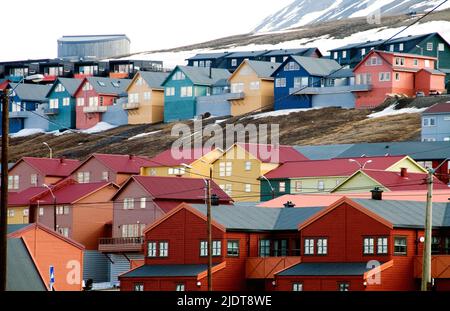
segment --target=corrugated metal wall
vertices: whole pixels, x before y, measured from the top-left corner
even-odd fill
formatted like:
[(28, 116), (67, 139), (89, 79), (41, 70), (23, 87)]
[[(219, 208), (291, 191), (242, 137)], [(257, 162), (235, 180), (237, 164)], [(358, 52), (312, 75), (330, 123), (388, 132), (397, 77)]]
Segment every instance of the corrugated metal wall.
[(85, 280), (89, 279), (93, 279), (94, 283), (98, 283), (109, 282), (110, 262), (106, 256), (98, 251), (92, 250), (84, 250), (84, 264), (83, 279)]
[(231, 108), (230, 103), (225, 96), (203, 96), (197, 98), (196, 107), (196, 115), (198, 116), (208, 112), (213, 116), (227, 116), (231, 115)]
[[(119, 285), (118, 276), (130, 270), (130, 263), (126, 257), (122, 254), (109, 254), (110, 257), (114, 263), (114, 264), (110, 263), (110, 282), (114, 285)], [(143, 260), (144, 258), (143, 254), (131, 253), (127, 253), (126, 256), (131, 260)]]
[(121, 98), (116, 105), (108, 106), (108, 110), (104, 113), (102, 117), (102, 121), (106, 122), (113, 125), (119, 126), (128, 124), (128, 115), (126, 111), (122, 108), (122, 103), (127, 101), (126, 97), (123, 102)]
[(126, 55), (130, 53), (130, 43), (126, 38), (117, 40), (116, 39), (94, 42), (69, 42), (71, 43), (63, 42), (58, 42), (58, 58), (69, 58), (74, 57), (78, 58), (95, 57), (99, 59), (113, 57), (117, 56)]
[(312, 95), (312, 108), (325, 107), (334, 107), (351, 108), (355, 108), (355, 97), (353, 93), (347, 92), (349, 93), (333, 94), (328, 94)]

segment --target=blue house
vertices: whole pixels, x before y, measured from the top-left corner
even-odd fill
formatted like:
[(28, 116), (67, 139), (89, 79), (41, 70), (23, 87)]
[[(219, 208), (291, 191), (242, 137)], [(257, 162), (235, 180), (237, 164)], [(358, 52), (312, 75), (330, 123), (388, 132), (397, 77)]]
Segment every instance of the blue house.
[(226, 66), (225, 68), (232, 72), (233, 72), (240, 66), (243, 61), (247, 59), (250, 60), (263, 61), (264, 59), (264, 55), (271, 51), (265, 50), (263, 51), (258, 51), (238, 52), (234, 52), (230, 54), (225, 57)]
[(52, 121), (49, 125), (49, 130), (51, 131), (63, 129), (72, 129), (76, 128), (76, 99), (74, 96), (76, 91), (82, 82), (82, 79), (62, 78), (58, 78), (51, 87), (47, 95), (49, 103), (48, 108), (44, 109), (44, 114)]
[[(289, 56), (282, 64), (271, 76), (275, 78), (274, 98), (274, 110), (302, 108), (309, 108), (313, 107), (313, 97), (323, 91), (322, 88), (329, 87), (326, 92), (334, 93), (336, 87), (351, 83), (353, 72), (339, 73), (341, 67), (336, 61), (328, 59), (297, 56)], [(320, 97), (316, 101), (316, 106), (340, 106), (333, 101), (328, 102)], [(336, 73), (336, 76), (329, 76)], [(344, 97), (343, 101), (348, 102)], [(335, 94), (331, 96), (335, 99)]]
[(197, 97), (210, 95), (215, 84), (220, 80), (227, 79), (230, 75), (229, 71), (225, 69), (221, 69), (201, 67), (177, 66), (166, 79), (162, 84), (165, 90), (164, 105), (164, 122), (168, 122), (191, 119), (196, 116), (196, 107)]
[(450, 102), (445, 103), (439, 103), (434, 105), (426, 110), (422, 114), (422, 141), (426, 142), (435, 141), (443, 141), (450, 142)]
[(302, 56), (307, 57), (322, 58), (322, 54), (318, 48), (306, 48), (290, 49), (286, 49), (272, 50), (267, 53), (263, 55), (262, 60), (265, 61), (275, 63), (282, 63), (290, 56)]
[(9, 113), (9, 121), (10, 133), (15, 133), (23, 129), (41, 129), (47, 131), (49, 128), (49, 122), (47, 116), (43, 113), (48, 107), (48, 100), (46, 97), (52, 85), (41, 85), (20, 83), (20, 84), (10, 83), (10, 88), (15, 90), (10, 98)]
[(194, 56), (188, 59), (186, 59), (188, 63), (188, 66), (199, 67), (206, 67), (219, 68), (226, 69), (226, 62), (225, 57), (231, 54), (230, 52), (220, 52), (216, 53), (203, 53), (197, 54)]
[(213, 84), (211, 95), (201, 96), (197, 97), (196, 106), (196, 116), (204, 115), (204, 114), (208, 113), (213, 116), (231, 116), (231, 110), (230, 99), (235, 95), (230, 92), (230, 85), (228, 79), (222, 79)]

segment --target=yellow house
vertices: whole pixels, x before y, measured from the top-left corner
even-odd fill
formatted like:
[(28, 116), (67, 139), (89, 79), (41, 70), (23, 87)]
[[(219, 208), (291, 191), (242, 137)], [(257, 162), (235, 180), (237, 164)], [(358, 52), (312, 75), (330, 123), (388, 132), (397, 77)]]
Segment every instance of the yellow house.
[(42, 193), (46, 192), (48, 190), (43, 187), (31, 187), (19, 192), (10, 192), (8, 195), (7, 224), (25, 224), (29, 223), (29, 209), (32, 199)]
[[(299, 153), (291, 146), (274, 146), (258, 144), (245, 144), (237, 143), (231, 147), (212, 163), (213, 167), (213, 179), (234, 201), (241, 202), (255, 202), (260, 201), (260, 177), (277, 168), (282, 163), (289, 161), (301, 161), (306, 159), (303, 155)], [(269, 154), (275, 156), (266, 156)]]
[(29, 207), (27, 206), (14, 207), (10, 206), (9, 208), (8, 206), (7, 217), (7, 223), (10, 224), (28, 224), (29, 222)]
[(250, 112), (273, 108), (274, 96), (274, 82), (271, 76), (274, 71), (278, 68), (280, 64), (268, 62), (245, 60), (228, 79), (230, 83), (231, 93), (236, 94), (230, 99), (231, 111), (231, 116), (237, 116), (242, 115)]
[(164, 104), (164, 89), (161, 85), (167, 77), (169, 73), (140, 71), (137, 72), (126, 90), (128, 94), (128, 102), (122, 106), (128, 112), (128, 124), (148, 124), (162, 122), (163, 120)]

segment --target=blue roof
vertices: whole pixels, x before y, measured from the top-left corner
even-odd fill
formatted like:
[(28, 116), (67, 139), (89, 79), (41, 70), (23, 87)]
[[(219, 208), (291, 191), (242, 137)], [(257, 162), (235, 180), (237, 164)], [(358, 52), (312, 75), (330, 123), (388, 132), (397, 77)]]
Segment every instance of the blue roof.
[(265, 51), (252, 51), (236, 52), (230, 53), (230, 54), (225, 57), (227, 58), (242, 58), (255, 57), (259, 57), (264, 55), (270, 51), (266, 50), (263, 50)]
[(220, 52), (216, 53), (204, 53), (196, 54), (196, 55), (192, 57), (187, 59), (188, 60), (201, 60), (218, 59), (223, 58), (232, 53), (229, 52)]
[(294, 266), (276, 274), (278, 276), (359, 276), (372, 269), (373, 268), (367, 268), (367, 263), (338, 263), (301, 263)]
[(30, 225), (28, 224), (8, 224), (7, 229), (7, 234), (10, 234), (20, 230)]
[(207, 270), (207, 265), (201, 265), (145, 265), (135, 269), (127, 273), (121, 275), (120, 277), (134, 278), (147, 277), (194, 277), (203, 272)]
[(304, 155), (308, 158), (312, 160), (326, 160), (337, 157), (348, 149), (354, 145), (352, 144), (338, 144), (336, 145), (331, 145), (309, 146), (293, 146), (296, 150)]
[(74, 96), (76, 91), (82, 82), (83, 81), (82, 79), (68, 78), (59, 77), (53, 84), (49, 91), (48, 90), (47, 97), (48, 97), (55, 87), (60, 83), (62, 84), (68, 93), (72, 96)]

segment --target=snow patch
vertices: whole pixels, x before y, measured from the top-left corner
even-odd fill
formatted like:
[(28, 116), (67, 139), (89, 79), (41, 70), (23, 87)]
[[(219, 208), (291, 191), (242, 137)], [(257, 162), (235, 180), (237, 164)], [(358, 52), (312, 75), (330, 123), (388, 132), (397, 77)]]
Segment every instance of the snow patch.
[(269, 117), (275, 117), (288, 115), (292, 113), (300, 112), (304, 112), (314, 110), (323, 109), (323, 107), (319, 107), (315, 108), (306, 108), (292, 109), (288, 109), (273, 111), (262, 113), (252, 116), (253, 119), (257, 119)]
[(93, 127), (86, 130), (80, 131), (82, 133), (89, 134), (93, 134), (109, 130), (117, 127), (116, 125), (112, 125), (106, 122), (99, 122)]
[(389, 116), (404, 114), (420, 113), (426, 110), (428, 108), (416, 108), (414, 107), (410, 108), (406, 108), (395, 110), (396, 105), (391, 105), (382, 111), (374, 113), (368, 115), (368, 118), (377, 118)]
[(157, 133), (161, 132), (161, 130), (157, 130), (159, 131), (155, 131), (147, 133), (142, 133), (129, 138), (128, 137), (129, 142), (131, 140), (133, 140), (145, 137), (150, 136)]
[(18, 132), (11, 134), (10, 135), (11, 138), (15, 138), (24, 137), (30, 136), (38, 134), (42, 134), (46, 132), (42, 129), (35, 129), (31, 128), (29, 129), (25, 129), (21, 130)]

